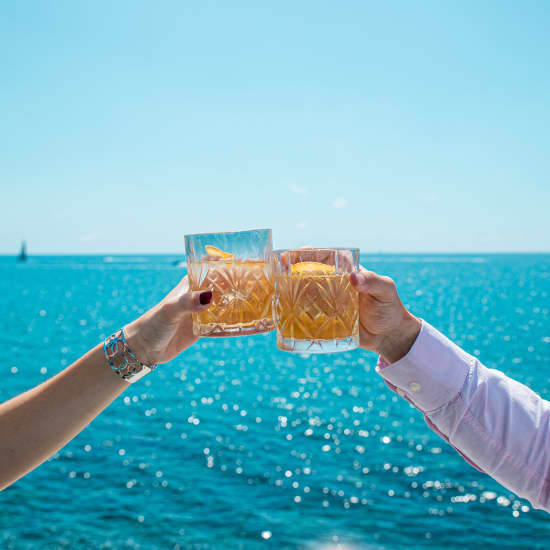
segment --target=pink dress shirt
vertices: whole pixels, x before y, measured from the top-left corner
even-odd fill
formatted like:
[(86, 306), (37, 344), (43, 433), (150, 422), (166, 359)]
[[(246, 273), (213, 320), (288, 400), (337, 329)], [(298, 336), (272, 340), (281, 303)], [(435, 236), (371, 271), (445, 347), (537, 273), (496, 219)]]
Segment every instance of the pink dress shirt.
[(524, 385), (509, 378), (499, 371), (485, 367), (478, 360), (461, 349), (430, 325), (423, 321), (421, 330), (409, 353), (395, 363), (389, 364), (383, 358), (379, 359), (377, 370), (391, 389), (409, 401), (423, 413), (429, 426), (459, 452), (469, 463), (521, 497), (528, 499), (534, 507), (550, 511), (550, 404)]

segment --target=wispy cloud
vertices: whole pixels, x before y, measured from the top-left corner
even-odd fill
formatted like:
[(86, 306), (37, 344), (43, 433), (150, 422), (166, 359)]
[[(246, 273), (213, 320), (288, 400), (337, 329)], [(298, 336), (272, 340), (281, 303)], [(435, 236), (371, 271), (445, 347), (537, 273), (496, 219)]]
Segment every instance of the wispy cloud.
[(333, 208), (337, 209), (346, 208), (348, 204), (348, 200), (342, 197), (339, 197), (334, 200), (332, 204)]
[(293, 193), (297, 195), (304, 196), (308, 194), (308, 190), (294, 183), (292, 183), (288, 185), (288, 189)]

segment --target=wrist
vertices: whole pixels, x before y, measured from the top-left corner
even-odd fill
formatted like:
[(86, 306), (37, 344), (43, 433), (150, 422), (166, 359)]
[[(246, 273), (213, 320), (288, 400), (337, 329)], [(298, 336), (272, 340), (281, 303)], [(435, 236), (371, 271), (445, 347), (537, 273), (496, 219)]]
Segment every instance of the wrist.
[(398, 327), (384, 337), (377, 351), (381, 357), (390, 363), (398, 361), (408, 353), (412, 347), (421, 329), (422, 325), (422, 321), (405, 310), (403, 318)]
[(146, 320), (139, 318), (126, 326), (124, 330), (128, 346), (132, 352), (140, 362), (148, 366), (157, 364), (158, 361), (150, 354), (151, 347), (147, 342)]

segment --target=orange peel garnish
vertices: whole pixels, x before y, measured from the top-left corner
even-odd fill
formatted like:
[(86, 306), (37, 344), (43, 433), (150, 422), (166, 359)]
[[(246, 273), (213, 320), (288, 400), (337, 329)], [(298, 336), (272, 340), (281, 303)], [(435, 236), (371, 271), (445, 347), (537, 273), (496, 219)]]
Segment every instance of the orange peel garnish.
[(334, 274), (336, 270), (334, 265), (328, 265), (323, 263), (311, 261), (304, 261), (292, 265), (292, 274)]
[(208, 256), (212, 256), (224, 258), (232, 258), (234, 255), (231, 253), (226, 252), (214, 246), (209, 245), (205, 245), (205, 249)]

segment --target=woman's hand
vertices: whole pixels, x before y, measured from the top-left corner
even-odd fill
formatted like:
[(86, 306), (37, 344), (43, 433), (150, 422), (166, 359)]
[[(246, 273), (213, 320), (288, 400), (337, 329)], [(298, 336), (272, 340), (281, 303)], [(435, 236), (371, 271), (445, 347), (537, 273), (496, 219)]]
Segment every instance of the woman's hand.
[(192, 314), (207, 310), (212, 299), (212, 290), (206, 290), (193, 292), (189, 290), (188, 278), (186, 275), (180, 282), (163, 300), (136, 320), (125, 327), (125, 333), (129, 347), (140, 361), (147, 365), (162, 363), (169, 361), (197, 341), (198, 337), (193, 334), (193, 325)]
[(415, 317), (403, 306), (396, 289), (395, 283), (388, 277), (378, 275), (372, 271), (368, 271), (361, 266), (360, 272), (355, 272), (350, 275), (351, 284), (360, 292), (359, 304), (360, 342), (361, 347), (376, 352), (389, 362), (392, 363), (400, 359), (409, 352), (421, 328), (421, 321)]
[[(0, 491), (40, 464), (58, 450), (89, 424), (97, 415), (128, 387), (128, 383), (114, 373), (105, 360), (103, 346), (99, 344), (74, 363), (56, 375), (24, 393), (0, 404)], [(192, 331), (192, 313), (204, 311), (212, 300), (212, 290), (190, 292), (186, 276), (161, 302), (125, 328), (126, 336), (129, 347), (140, 361), (149, 365), (168, 361), (197, 340)]]

